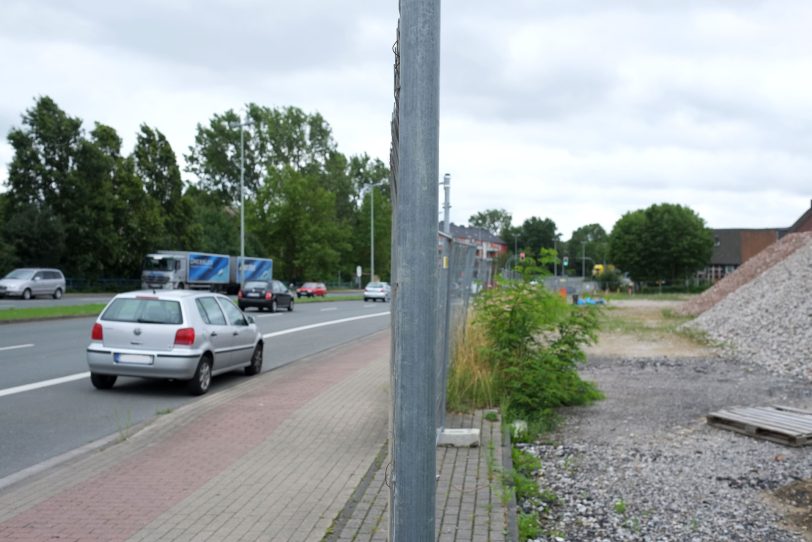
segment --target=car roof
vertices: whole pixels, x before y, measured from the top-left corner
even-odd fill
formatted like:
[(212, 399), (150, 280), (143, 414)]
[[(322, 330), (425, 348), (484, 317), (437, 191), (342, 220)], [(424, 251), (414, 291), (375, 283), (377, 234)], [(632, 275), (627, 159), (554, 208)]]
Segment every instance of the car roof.
[(193, 297), (218, 295), (222, 296), (222, 294), (203, 290), (153, 290), (140, 290), (127, 292), (118, 294), (116, 298), (152, 297), (167, 300), (178, 300)]

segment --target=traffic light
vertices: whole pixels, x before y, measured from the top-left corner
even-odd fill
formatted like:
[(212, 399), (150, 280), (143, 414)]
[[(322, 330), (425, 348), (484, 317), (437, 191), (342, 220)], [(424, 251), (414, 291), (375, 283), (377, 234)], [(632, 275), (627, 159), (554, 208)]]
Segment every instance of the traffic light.
[(568, 265), (568, 257), (566, 256), (563, 257), (563, 262), (562, 262), (564, 267), (567, 267)]

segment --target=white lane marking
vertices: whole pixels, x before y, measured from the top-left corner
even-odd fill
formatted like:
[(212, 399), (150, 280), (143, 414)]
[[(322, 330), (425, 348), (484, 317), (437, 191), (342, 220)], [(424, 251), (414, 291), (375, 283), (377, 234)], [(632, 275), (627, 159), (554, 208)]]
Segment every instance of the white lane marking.
[[(5, 389), (0, 389), (0, 397), (7, 396), (73, 381), (90, 377), (90, 372), (84, 372), (44, 381)], [(294, 328), (281, 331), (264, 334), (263, 338), (269, 338), (311, 329), (374, 317), (390, 315), (390, 312), (388, 312), (352, 317)]]
[(334, 307), (330, 307), (332, 308), (323, 308), (319, 310), (322, 312), (331, 311), (335, 311), (338, 309)]
[(4, 347), (0, 347), (0, 351), (12, 350), (17, 349), (25, 348), (34, 346), (34, 344), (21, 344), (23, 345), (19, 345)]
[(391, 313), (387, 311), (387, 312), (370, 315), (366, 315), (354, 317), (350, 317), (326, 322), (293, 328), (281, 331), (264, 334), (263, 337), (268, 338), (297, 332), (331, 325), (375, 317), (388, 315)]
[(88, 378), (90, 374), (89, 372), (85, 372), (39, 382), (0, 390), (0, 397), (6, 396), (51, 386), (72, 381)]

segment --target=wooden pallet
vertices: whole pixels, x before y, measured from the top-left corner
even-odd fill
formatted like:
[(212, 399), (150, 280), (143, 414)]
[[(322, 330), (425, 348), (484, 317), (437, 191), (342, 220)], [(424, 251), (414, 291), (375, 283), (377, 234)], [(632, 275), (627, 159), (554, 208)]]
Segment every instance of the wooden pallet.
[(773, 406), (769, 407), (740, 407), (716, 411), (707, 415), (707, 423), (714, 426), (792, 446), (804, 446), (812, 443), (812, 411), (803, 410), (785, 406)]

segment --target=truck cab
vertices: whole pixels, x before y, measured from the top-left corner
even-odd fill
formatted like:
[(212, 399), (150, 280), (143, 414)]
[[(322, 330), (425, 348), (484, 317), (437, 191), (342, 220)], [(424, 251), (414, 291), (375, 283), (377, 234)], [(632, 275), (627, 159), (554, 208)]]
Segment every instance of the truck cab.
[(187, 285), (185, 279), (186, 258), (181, 255), (177, 255), (157, 253), (155, 254), (147, 254), (144, 259), (142, 269), (142, 288), (147, 289), (184, 289)]

